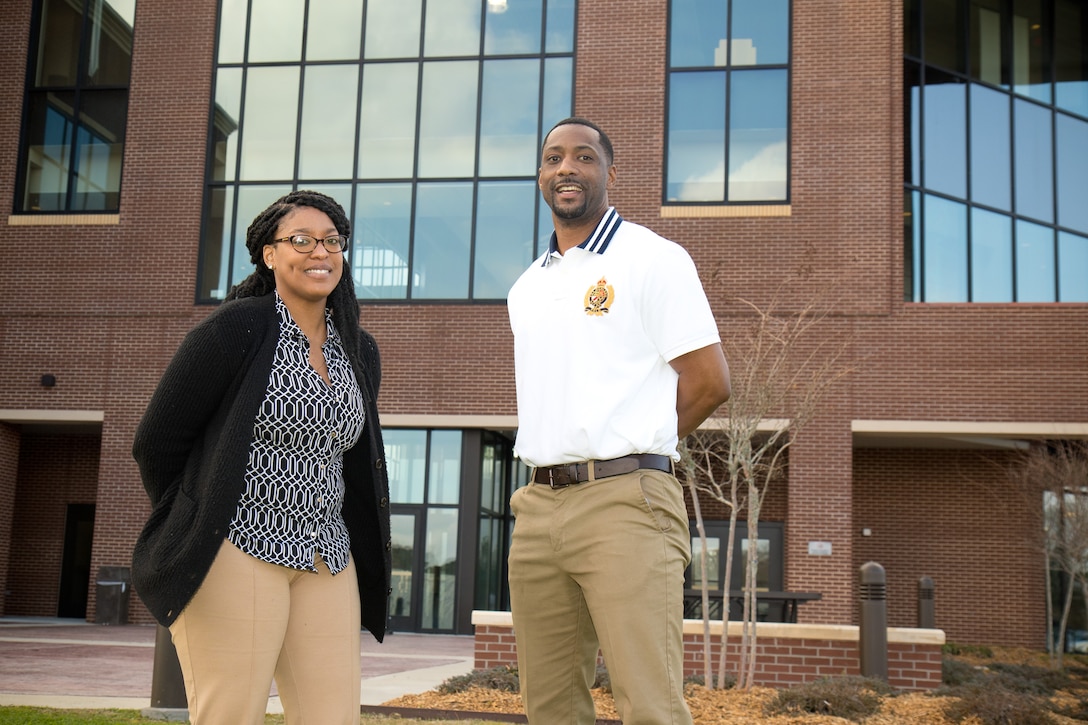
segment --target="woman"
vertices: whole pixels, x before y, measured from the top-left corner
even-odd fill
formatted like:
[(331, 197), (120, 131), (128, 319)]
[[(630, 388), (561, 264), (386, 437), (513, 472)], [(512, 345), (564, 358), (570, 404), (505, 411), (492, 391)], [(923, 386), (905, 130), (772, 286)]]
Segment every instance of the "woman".
[(135, 546), (132, 569), (134, 588), (156, 619), (170, 629), (185, 681), (191, 723), (263, 724), (271, 682), (275, 680), (288, 723), (358, 724), (360, 699), (360, 621), (380, 643), (385, 631), (391, 565), (387, 475), (376, 401), (380, 380), (380, 360), (375, 340), (358, 326), (359, 306), (343, 258), (351, 225), (339, 203), (314, 191), (297, 191), (282, 197), (257, 216), (248, 229), (246, 244), (257, 270), (230, 292), (227, 301), (187, 335), (163, 376), (136, 431), (133, 450), (153, 511)]

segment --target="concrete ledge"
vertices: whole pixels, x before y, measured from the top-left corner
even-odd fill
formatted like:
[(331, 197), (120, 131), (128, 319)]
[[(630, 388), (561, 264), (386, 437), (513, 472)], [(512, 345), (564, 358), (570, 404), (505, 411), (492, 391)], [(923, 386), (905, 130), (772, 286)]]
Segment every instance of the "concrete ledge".
[[(860, 674), (859, 651), (860, 627), (848, 625), (761, 623), (756, 624), (757, 651), (756, 683), (763, 686), (784, 687), (812, 681), (823, 677)], [(933, 690), (942, 683), (942, 647), (945, 642), (945, 632), (935, 629), (887, 628), (889, 684), (903, 690)], [(472, 612), (472, 622), (475, 627), (475, 670), (501, 666), (517, 666), (517, 653), (510, 612), (477, 610)], [(684, 620), (684, 676), (703, 675), (703, 640), (704, 624), (702, 620)], [(741, 622), (729, 622), (726, 649), (726, 667), (735, 667), (739, 660), (742, 626)], [(721, 649), (722, 621), (710, 621), (711, 661), (716, 667)]]

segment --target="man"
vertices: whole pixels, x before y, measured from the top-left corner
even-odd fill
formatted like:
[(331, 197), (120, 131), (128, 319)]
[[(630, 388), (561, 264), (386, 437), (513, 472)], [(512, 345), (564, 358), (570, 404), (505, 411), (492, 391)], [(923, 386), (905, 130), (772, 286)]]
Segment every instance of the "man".
[(507, 298), (514, 337), (519, 424), (515, 452), (533, 469), (532, 484), (515, 492), (510, 503), (516, 518), (509, 558), (511, 601), (523, 702), (531, 725), (591, 725), (596, 717), (590, 692), (599, 648), (604, 654), (618, 711), (625, 724), (682, 725), (693, 722), (683, 699), (682, 610), (684, 572), (690, 560), (689, 531), (682, 487), (672, 473), (678, 443), (729, 397), (729, 374), (717, 327), (692, 260), (684, 249), (643, 227), (621, 219), (607, 199), (616, 178), (611, 141), (597, 125), (583, 118), (569, 118), (555, 125), (544, 140), (538, 183), (556, 226), (547, 251), (516, 282)]

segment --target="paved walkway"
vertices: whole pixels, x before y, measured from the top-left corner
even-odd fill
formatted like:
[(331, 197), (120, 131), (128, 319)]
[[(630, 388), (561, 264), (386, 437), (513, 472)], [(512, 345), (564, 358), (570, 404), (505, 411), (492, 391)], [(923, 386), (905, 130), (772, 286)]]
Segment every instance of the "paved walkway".
[[(89, 624), (77, 619), (0, 618), (0, 705), (25, 705), (65, 708), (112, 708), (141, 710), (150, 707), (156, 628), (150, 625), (113, 626)], [(362, 693), (360, 705), (380, 705), (402, 695), (426, 692), (452, 677), (473, 670), (473, 636), (400, 633), (389, 634), (381, 645), (364, 631), (361, 648)], [(283, 711), (273, 686), (269, 702), (269, 714)]]

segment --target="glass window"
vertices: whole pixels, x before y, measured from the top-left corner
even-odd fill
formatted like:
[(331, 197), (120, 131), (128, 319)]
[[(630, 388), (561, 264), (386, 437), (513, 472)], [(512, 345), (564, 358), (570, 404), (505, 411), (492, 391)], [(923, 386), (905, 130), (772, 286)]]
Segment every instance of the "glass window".
[(426, 531), (425, 535), (421, 630), (452, 630), (454, 625), (454, 614), (457, 578), (458, 524), (459, 515), (457, 509), (440, 509), (431, 507), (427, 509)]
[(785, 201), (787, 182), (787, 73), (783, 70), (740, 71), (731, 74), (729, 125), (729, 183), (728, 196), (731, 201)]
[(389, 429), (383, 431), (383, 437), (390, 490), (390, 500), (394, 503), (422, 503), (424, 499), (425, 478), (427, 469), (426, 465), (427, 431), (423, 430)]
[(1051, 140), (1051, 126), (1053, 114), (1043, 107), (1023, 100), (1015, 100), (1014, 105), (1014, 131), (1015, 195), (1016, 213), (1047, 222), (1053, 221), (1053, 150)]
[(1017, 257), (1016, 276), (1017, 300), (1021, 302), (1052, 302), (1056, 300), (1055, 287), (1055, 233), (1053, 229), (1025, 221), (1018, 221), (1016, 225), (1017, 245), (1016, 251)]
[(1015, 92), (1046, 103), (1051, 100), (1050, 77), (1049, 68), (1046, 60), (1049, 56), (1050, 36), (1043, 8), (1044, 0), (1013, 0), (1013, 12), (1011, 33), (1012, 41), (1012, 79)]
[[(1088, 111), (1088, 47), (1084, 42), (1088, 17), (1082, 3), (1059, 0), (908, 0), (905, 7), (904, 156), (905, 191), (908, 197), (904, 230), (905, 298), (917, 301), (1023, 302), (1074, 301), (1083, 288), (1079, 240), (1088, 229), (1088, 167), (1088, 119), (1076, 114)], [(926, 48), (922, 66), (910, 57), (921, 44)], [(961, 48), (968, 48), (966, 71), (959, 64)], [(957, 26), (961, 13), (967, 22)]]
[[(245, 228), (274, 191), (309, 188), (328, 191), (352, 214), (351, 272), (360, 298), (370, 300), (500, 300), (537, 252), (541, 201), (535, 187), (541, 137), (556, 122), (572, 114), (575, 0), (527, 0), (511, 3), (458, 0), (424, 3), (420, 0), (268, 0), (272, 5), (223, 0), (210, 124), (205, 221), (198, 286), (201, 301), (216, 301), (253, 269), (247, 254), (240, 254)], [(107, 154), (96, 140), (81, 139), (85, 163), (95, 162), (84, 184), (96, 188), (113, 181), (119, 153)], [(69, 163), (77, 149), (74, 142), (49, 146), (55, 168)], [(38, 176), (60, 191), (67, 188), (50, 169)], [(52, 137), (74, 138), (73, 128), (52, 124)]]
[(1013, 302), (1013, 264), (1012, 221), (1009, 216), (974, 208), (971, 213), (971, 302)]
[(460, 430), (436, 430), (431, 432), (431, 440), (429, 456), (428, 502), (436, 504), (458, 504), (460, 500), (462, 434)]
[(473, 186), (468, 183), (430, 183), (418, 185), (414, 232), (412, 297), (437, 299), (466, 298), (468, 293), (473, 199)]
[(670, 1), (668, 99), (666, 141), (666, 177), (663, 192), (664, 202), (782, 202), (788, 200), (789, 27), (789, 0), (674, 0)]
[(403, 299), (407, 297), (411, 231), (412, 188), (410, 184), (366, 184), (358, 187), (353, 234), (355, 240), (351, 252), (351, 267), (357, 295), (362, 299)]
[(480, 184), (477, 205), (476, 255), (474, 260), (473, 281), (475, 296), (505, 298), (511, 283), (534, 259), (534, 241), (533, 226), (534, 204), (538, 192), (535, 184), (527, 181), (515, 182), (488, 182)]
[(24, 103), (26, 122), (20, 145), (16, 197), (16, 210), (30, 212), (115, 212), (119, 209), (133, 35), (134, 0), (40, 0), (35, 7), (35, 33), (30, 51), (31, 59)]
[(975, 202), (1006, 211), (1011, 211), (1011, 168), (1009, 95), (973, 83), (970, 88), (971, 120), (970, 124), (971, 178), (971, 198)]
[(1059, 113), (1056, 119), (1057, 146), (1055, 154), (1057, 165), (1058, 212), (1058, 225), (1088, 233), (1088, 121), (1081, 120)]
[(924, 203), (923, 295), (926, 302), (968, 302), (967, 277), (967, 214), (965, 205), (927, 194)]
[[(486, 16), (485, 46), (484, 51), (486, 55), (515, 54), (539, 54), (541, 43), (541, 28), (543, 20), (541, 0), (518, 0), (513, 3), (507, 3), (503, 12), (490, 12)], [(488, 7), (493, 7), (489, 2)]]
[(926, 73), (923, 100), (923, 120), (925, 132), (923, 136), (924, 182), (925, 188), (966, 199), (967, 168), (966, 125), (966, 84), (957, 77), (927, 69)]
[(1088, 9), (1081, 0), (1057, 0), (1055, 7), (1056, 14), (1055, 27), (1055, 69), (1056, 105), (1068, 111), (1088, 117)]
[(1060, 263), (1059, 286), (1059, 302), (1088, 302), (1088, 238), (1074, 234), (1059, 231), (1058, 240), (1058, 255)]
[(344, 89), (354, 89), (358, 85), (358, 65), (321, 65), (306, 67), (304, 78), (302, 116), (299, 134), (299, 179), (343, 179), (352, 177), (353, 154), (344, 154), (343, 149), (353, 146), (356, 126), (356, 116), (354, 105), (345, 107), (339, 103)]

